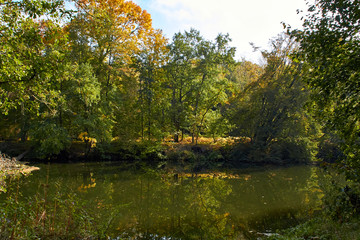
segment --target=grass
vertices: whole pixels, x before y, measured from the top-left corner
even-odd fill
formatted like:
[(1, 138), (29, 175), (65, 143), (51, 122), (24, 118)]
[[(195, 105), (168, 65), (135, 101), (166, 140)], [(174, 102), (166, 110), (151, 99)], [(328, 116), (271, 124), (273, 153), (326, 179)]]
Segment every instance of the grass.
[(323, 216), (321, 217), (317, 217), (309, 221), (292, 228), (279, 232), (279, 233), (268, 238), (270, 240), (299, 240), (305, 239), (338, 240), (355, 240), (360, 239), (360, 219), (355, 218), (350, 221), (345, 223), (341, 223), (340, 221), (336, 221), (328, 219)]

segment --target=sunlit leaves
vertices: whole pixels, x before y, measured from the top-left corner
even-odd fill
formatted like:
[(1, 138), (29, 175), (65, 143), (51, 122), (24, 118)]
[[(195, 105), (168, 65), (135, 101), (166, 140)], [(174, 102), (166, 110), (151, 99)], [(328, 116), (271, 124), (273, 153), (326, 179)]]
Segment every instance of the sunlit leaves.
[(294, 50), (294, 42), (286, 36), (278, 36), (280, 37), (272, 42), (274, 47), (271, 51), (262, 53), (267, 62), (262, 75), (255, 81), (250, 82), (238, 96), (238, 100), (233, 102), (235, 105), (232, 120), (236, 127), (233, 133), (239, 136), (243, 136), (250, 137), (253, 151), (249, 153), (248, 160), (259, 161), (267, 158), (271, 161), (282, 161), (286, 160), (299, 161), (309, 161), (313, 156), (315, 147), (314, 140), (318, 134), (316, 126), (309, 115), (305, 111), (304, 107), (308, 98), (308, 93), (305, 86), (300, 80), (299, 64), (290, 61), (289, 57), (289, 53)]
[(319, 120), (321, 120), (326, 128), (337, 133), (344, 141), (343, 148), (347, 154), (348, 158), (347, 164), (357, 172), (359, 168), (358, 159), (359, 139), (360, 109), (358, 104), (360, 94), (359, 81), (360, 49), (359, 45), (360, 41), (359, 33), (360, 29), (360, 2), (348, 0), (341, 1), (325, 0), (319, 0), (316, 5), (310, 5), (311, 10), (306, 17), (304, 21), (304, 31), (293, 31), (292, 35), (297, 39), (300, 44), (300, 49), (294, 57), (303, 63), (304, 75), (304, 79), (309, 85), (313, 93), (312, 96), (315, 104), (313, 110)]
[(106, 57), (111, 54), (115, 57), (125, 62), (130, 61), (131, 55), (141, 50), (141, 45), (142, 45), (146, 39), (154, 33), (150, 14), (143, 10), (137, 5), (131, 1), (117, 0), (113, 1), (107, 0), (102, 0), (98, 1), (92, 0), (83, 0), (75, 2), (80, 13), (79, 14), (76, 20), (83, 26), (82, 34), (88, 37), (90, 46), (93, 47), (100, 61), (104, 61)]
[[(52, 14), (61, 10), (62, 1), (57, 3), (34, 1), (30, 2), (26, 1), (20, 1), (18, 2), (9, 2), (4, 4), (1, 9), (2, 14), (0, 18), (1, 26), (1, 32), (0, 39), (2, 43), (0, 46), (0, 98), (2, 103), (0, 107), (5, 114), (11, 109), (15, 108), (27, 101), (32, 98), (34, 104), (45, 104), (50, 107), (49, 101), (44, 99), (44, 95), (48, 94), (50, 100), (54, 94), (52, 90), (45, 88), (53, 78), (59, 63), (63, 56), (59, 46), (65, 38), (57, 21)], [(48, 19), (44, 20), (35, 19), (40, 14), (46, 14)]]
[(74, 74), (70, 76), (67, 82), (65, 82), (67, 89), (65, 92), (70, 102), (75, 101), (72, 109), (76, 109), (76, 107), (83, 107), (85, 111), (97, 104), (100, 100), (100, 85), (97, 79), (94, 75), (92, 67), (88, 64), (81, 64), (78, 66), (73, 66), (67, 71), (73, 71)]
[(166, 67), (168, 85), (172, 92), (171, 107), (170, 115), (173, 122), (176, 142), (180, 131), (190, 131), (194, 139), (199, 137), (200, 131), (205, 130), (206, 117), (216, 106), (220, 106), (227, 98), (227, 92), (230, 85), (226, 75), (233, 63), (233, 58), (235, 49), (229, 46), (231, 40), (228, 35), (220, 35), (213, 41), (209, 41), (202, 38), (199, 31), (192, 29), (188, 32), (175, 34), (173, 41), (169, 46), (169, 62)]

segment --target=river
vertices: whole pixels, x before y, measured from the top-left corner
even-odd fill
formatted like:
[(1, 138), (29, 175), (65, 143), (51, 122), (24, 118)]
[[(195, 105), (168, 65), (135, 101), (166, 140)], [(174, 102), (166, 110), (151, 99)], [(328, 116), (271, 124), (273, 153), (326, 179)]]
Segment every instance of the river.
[(318, 172), (316, 167), (306, 166), (255, 168), (199, 174), (175, 174), (132, 165), (117, 164), (118, 163), (57, 164), (39, 165), (40, 170), (34, 172), (22, 182), (21, 191), (24, 199), (35, 194), (46, 195), (47, 201), (55, 199), (74, 199), (82, 204), (86, 216), (90, 215), (94, 224), (103, 224), (103, 228), (111, 238), (126, 239), (138, 238), (155, 239), (242, 239), (257, 235), (273, 233), (277, 230), (295, 225), (309, 218), (313, 212), (320, 204), (322, 195), (318, 188)]

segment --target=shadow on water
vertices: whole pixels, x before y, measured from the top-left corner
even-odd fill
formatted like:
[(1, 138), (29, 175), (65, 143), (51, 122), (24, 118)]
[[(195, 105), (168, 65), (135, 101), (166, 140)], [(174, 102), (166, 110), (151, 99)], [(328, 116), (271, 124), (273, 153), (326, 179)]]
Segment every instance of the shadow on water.
[(310, 210), (315, 207), (319, 200), (319, 194), (316, 190), (316, 168), (308, 166), (299, 166), (284, 168), (241, 171), (229, 173), (188, 174), (170, 174), (149, 169), (136, 169), (130, 170), (126, 167), (109, 163), (92, 163), (90, 164), (63, 164), (41, 165), (41, 170), (28, 177), (23, 184), (22, 193), (24, 197), (31, 196), (42, 190), (40, 186), (46, 182), (49, 186), (48, 197), (55, 196), (60, 193), (74, 193), (86, 205), (87, 216), (91, 216), (97, 224), (101, 225), (102, 231), (106, 231), (106, 235), (112, 238), (143, 239), (250, 239), (255, 237), (258, 232), (266, 233), (297, 224), (307, 218)]

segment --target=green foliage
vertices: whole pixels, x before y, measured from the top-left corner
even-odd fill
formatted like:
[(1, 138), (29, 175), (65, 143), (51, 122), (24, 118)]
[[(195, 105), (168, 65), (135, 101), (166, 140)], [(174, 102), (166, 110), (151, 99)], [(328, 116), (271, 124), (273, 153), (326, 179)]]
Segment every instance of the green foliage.
[(353, 182), (347, 182), (344, 174), (338, 174), (335, 169), (329, 168), (327, 174), (324, 174), (324, 179), (320, 179), (320, 187), (324, 194), (323, 200), (323, 211), (324, 217), (334, 221), (344, 222), (348, 222), (352, 220), (358, 216), (360, 209), (360, 184)]
[(93, 72), (92, 65), (83, 63), (83, 64), (70, 66), (67, 80), (62, 85), (63, 91), (62, 91), (65, 104), (60, 106), (63, 113), (64, 121), (66, 124), (72, 137), (77, 138), (80, 134), (85, 132), (89, 138), (93, 138), (100, 142), (110, 142), (112, 138), (112, 119), (106, 115), (106, 111), (101, 103), (101, 86)]
[[(1, 6), (0, 65), (0, 109), (3, 115), (9, 115), (5, 121), (1, 121), (1, 128), (9, 127), (12, 131), (1, 131), (14, 138), (33, 142), (39, 157), (45, 157), (69, 150), (69, 139), (86, 142), (85, 155), (95, 151), (103, 156), (113, 140), (125, 149), (138, 141), (158, 142), (173, 134), (175, 143), (182, 140), (184, 135), (191, 135), (193, 144), (198, 144), (198, 139), (202, 136), (212, 137), (214, 141), (230, 134), (251, 139), (252, 144), (253, 155), (271, 156), (275, 159), (300, 157), (301, 161), (314, 153), (314, 145), (311, 137), (316, 135), (317, 130), (311, 118), (302, 109), (307, 98), (308, 91), (299, 80), (299, 63), (288, 59), (287, 55), (292, 51), (293, 43), (285, 40), (274, 41), (275, 50), (263, 53), (268, 63), (263, 67), (244, 61), (236, 64), (234, 60), (235, 48), (230, 47), (231, 38), (227, 35), (220, 34), (212, 41), (204, 39), (197, 30), (175, 34), (171, 43), (166, 46), (167, 42), (160, 31), (152, 28), (150, 15), (130, 1), (122, 2), (103, 0), (99, 1), (85, 0), (76, 2), (77, 13), (69, 16), (62, 1), (37, 1), (4, 2)], [(154, 157), (149, 148), (144, 147), (144, 155)], [(303, 151), (296, 151), (296, 146)], [(347, 154), (355, 156), (355, 152)], [(10, 121), (13, 116), (16, 120)]]
[(200, 133), (206, 131), (206, 124), (208, 115), (227, 100), (230, 83), (225, 75), (233, 63), (233, 58), (235, 49), (228, 46), (230, 39), (228, 35), (219, 35), (214, 42), (208, 41), (203, 39), (198, 31), (192, 29), (188, 32), (175, 34), (172, 44), (169, 45), (169, 62), (166, 66), (167, 84), (171, 91), (170, 96), (171, 107), (169, 115), (172, 122), (175, 141), (179, 141), (179, 134), (187, 131), (191, 133), (193, 138), (193, 143), (197, 142)]
[(301, 31), (295, 30), (291, 32), (300, 45), (299, 49), (294, 56), (295, 61), (302, 63), (302, 67), (304, 74), (303, 79), (310, 87), (312, 91), (313, 111), (319, 121), (323, 123), (327, 129), (336, 133), (342, 138), (343, 142), (342, 147), (346, 157), (343, 162), (346, 166), (349, 179), (359, 180), (359, 135), (360, 131), (359, 124), (360, 109), (358, 106), (360, 93), (358, 85), (360, 57), (358, 57), (360, 52), (360, 39), (358, 33), (360, 29), (359, 25), (360, 13), (359, 11), (360, 5), (359, 1), (343, 0), (345, 1), (321, 0), (316, 2), (316, 5), (309, 5), (309, 11), (304, 20), (303, 26), (305, 30)]
[(224, 137), (228, 136), (231, 131), (234, 127), (230, 122), (225, 116), (221, 114), (220, 110), (214, 110), (216, 111), (211, 111), (208, 115), (208, 125), (207, 123), (208, 129), (208, 134), (213, 138), (214, 142), (216, 142), (218, 137)]
[(251, 144), (243, 143), (250, 146), (247, 154), (248, 161), (259, 161), (264, 160), (278, 162), (283, 160), (298, 161), (310, 161), (315, 154), (316, 145), (313, 140), (320, 134), (317, 125), (306, 111), (304, 107), (308, 98), (308, 91), (300, 79), (299, 65), (295, 62), (291, 62), (288, 57), (294, 48), (294, 43), (285, 36), (281, 36), (273, 42), (274, 49), (270, 52), (262, 52), (268, 62), (263, 73), (257, 81), (250, 82), (244, 90), (232, 104), (233, 111), (231, 116), (232, 122), (236, 126), (232, 134), (241, 137), (247, 137)]
[(40, 158), (43, 158), (59, 154), (63, 150), (67, 149), (71, 143), (71, 139), (67, 130), (59, 126), (54, 123), (48, 122), (43, 122), (32, 126), (32, 128), (30, 131), (30, 139), (32, 139), (35, 150)]
[(300, 224), (295, 227), (279, 232), (279, 233), (265, 239), (274, 240), (296, 240), (309, 239), (332, 240), (350, 240), (357, 239), (360, 233), (359, 230), (359, 221), (353, 221), (346, 224), (340, 224), (340, 223), (320, 218), (315, 218), (302, 224)]
[(139, 74), (139, 88), (138, 93), (139, 95), (137, 105), (139, 113), (141, 132), (141, 138), (150, 141), (151, 139), (156, 140), (163, 139), (166, 135), (168, 128), (167, 112), (169, 111), (169, 103), (167, 100), (169, 92), (164, 87), (164, 72), (161, 65), (164, 61), (164, 56), (158, 51), (150, 51), (148, 52), (144, 52), (137, 57), (135, 67)]
[(65, 92), (69, 100), (73, 101), (73, 108), (78, 107), (85, 108), (85, 111), (97, 104), (100, 100), (100, 84), (94, 74), (91, 65), (85, 63), (78, 66), (72, 66), (66, 71), (73, 74), (68, 80), (65, 84), (65, 88), (67, 87)]
[[(48, 88), (51, 84), (63, 57), (62, 52), (63, 42), (66, 36), (61, 33), (61, 28), (57, 21), (61, 19), (57, 13), (63, 10), (63, 1), (19, 1), (15, 2), (11, 1), (2, 4), (0, 17), (1, 43), (0, 47), (2, 54), (0, 61), (0, 108), (5, 115), (9, 110), (19, 108), (21, 104), (26, 103), (33, 114), (38, 114), (37, 110), (40, 104), (44, 104), (49, 108), (54, 108), (53, 104), (51, 100), (54, 96), (55, 92)], [(38, 21), (34, 18), (47, 16), (48, 20)]]
[(133, 145), (131, 150), (138, 159), (143, 161), (147, 161), (151, 163), (156, 163), (166, 158), (163, 153), (164, 150), (162, 145), (158, 142), (150, 141), (143, 141), (141, 142)]

